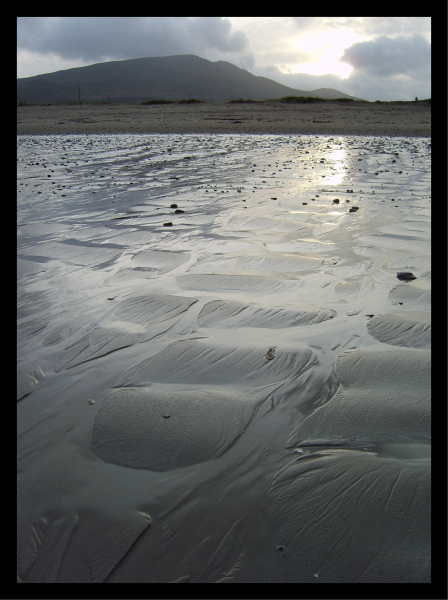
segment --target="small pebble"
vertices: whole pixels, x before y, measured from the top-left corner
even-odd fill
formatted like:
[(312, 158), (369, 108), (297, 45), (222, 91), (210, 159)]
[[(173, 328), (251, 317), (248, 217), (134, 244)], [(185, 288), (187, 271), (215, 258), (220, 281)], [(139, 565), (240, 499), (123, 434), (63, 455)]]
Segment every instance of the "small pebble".
[(417, 278), (413, 273), (409, 272), (400, 272), (398, 273), (397, 274), (397, 278), (402, 281), (411, 281), (417, 279)]

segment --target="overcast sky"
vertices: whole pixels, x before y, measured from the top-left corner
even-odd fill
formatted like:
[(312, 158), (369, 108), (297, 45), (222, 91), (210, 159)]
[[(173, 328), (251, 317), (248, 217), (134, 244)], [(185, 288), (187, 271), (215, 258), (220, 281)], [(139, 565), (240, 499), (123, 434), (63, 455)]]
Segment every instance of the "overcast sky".
[(422, 99), (431, 97), (431, 19), (427, 17), (19, 17), (17, 23), (17, 77), (25, 77), (112, 60), (180, 54), (194, 54), (209, 60), (226, 60), (257, 75), (262, 75), (294, 88), (308, 91), (323, 87), (329, 87), (368, 100), (413, 100), (416, 96)]

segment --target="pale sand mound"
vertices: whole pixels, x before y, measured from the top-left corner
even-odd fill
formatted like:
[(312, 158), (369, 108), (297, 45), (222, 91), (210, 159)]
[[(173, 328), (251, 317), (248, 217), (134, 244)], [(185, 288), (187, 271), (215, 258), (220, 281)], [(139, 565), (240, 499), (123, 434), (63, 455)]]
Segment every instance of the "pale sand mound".
[(294, 351), (276, 349), (274, 360), (267, 360), (266, 355), (268, 348), (221, 346), (210, 340), (194, 339), (174, 342), (155, 355), (141, 362), (119, 377), (114, 387), (128, 387), (148, 385), (152, 382), (209, 385), (218, 385), (227, 384), (231, 385), (260, 386), (285, 381), (297, 377), (318, 362), (317, 355), (310, 349), (304, 346)]
[(431, 310), (431, 290), (427, 289), (423, 289), (417, 286), (413, 286), (408, 284), (394, 286), (390, 292), (388, 298), (394, 304), (401, 304), (405, 305), (406, 309), (413, 308), (417, 310)]
[(344, 353), (337, 359), (336, 372), (342, 386), (334, 397), (307, 417), (290, 437), (288, 445), (303, 444), (320, 442), (324, 444), (335, 443), (409, 443), (418, 442), (429, 443), (431, 438), (430, 375), (431, 371), (430, 352), (423, 350), (398, 349), (386, 352), (363, 350), (355, 350)]
[(335, 582), (339, 583), (398, 582), (429, 582), (431, 575), (430, 565), (431, 493), (430, 460), (406, 462), (353, 450), (327, 450), (303, 456), (283, 469), (273, 482), (270, 492), (273, 502), (269, 515), (277, 529), (278, 559), (281, 564), (281, 582)]
[(219, 292), (232, 291), (239, 292), (268, 293), (276, 293), (288, 290), (303, 285), (303, 282), (277, 279), (268, 277), (248, 275), (206, 274), (193, 274), (176, 277), (179, 285), (185, 289)]
[[(246, 254), (239, 257), (230, 257), (225, 255), (224, 258), (215, 258), (211, 261), (207, 260), (198, 260), (197, 264), (190, 269), (190, 273), (221, 273), (226, 271), (241, 272), (246, 275), (250, 274), (261, 275), (268, 275), (287, 272), (294, 273), (306, 271), (319, 268), (322, 264), (322, 260), (314, 257), (299, 255), (289, 255), (285, 253), (284, 254), (269, 256), (261, 256)], [(265, 219), (271, 223), (270, 227), (272, 228), (272, 220)]]
[(73, 241), (56, 242), (45, 242), (33, 247), (33, 254), (37, 257), (42, 257), (47, 260), (60, 260), (71, 264), (94, 267), (99, 267), (114, 261), (123, 252), (122, 248), (111, 244), (86, 243), (77, 242)]
[(373, 337), (382, 342), (395, 345), (418, 348), (425, 348), (429, 349), (431, 346), (431, 313), (424, 311), (407, 311), (405, 312), (395, 312), (376, 316), (370, 319), (367, 324), (368, 331)]
[(293, 326), (303, 326), (318, 323), (332, 318), (336, 315), (336, 311), (330, 309), (312, 310), (291, 310), (280, 308), (263, 307), (259, 305), (227, 300), (216, 300), (205, 304), (198, 317), (198, 325), (205, 327), (254, 327), (279, 328), (287, 328)]
[(254, 403), (246, 402), (224, 394), (219, 394), (205, 390), (188, 392), (156, 392), (146, 389), (119, 389), (108, 395), (97, 414), (92, 433), (92, 446), (97, 455), (106, 461), (134, 468), (162, 471), (182, 467), (216, 458), (222, 455), (227, 449), (243, 432), (249, 422), (255, 408)]
[(163, 274), (188, 261), (190, 257), (189, 253), (172, 251), (152, 250), (144, 250), (139, 252), (132, 257), (132, 263), (140, 267), (157, 268), (160, 274)]

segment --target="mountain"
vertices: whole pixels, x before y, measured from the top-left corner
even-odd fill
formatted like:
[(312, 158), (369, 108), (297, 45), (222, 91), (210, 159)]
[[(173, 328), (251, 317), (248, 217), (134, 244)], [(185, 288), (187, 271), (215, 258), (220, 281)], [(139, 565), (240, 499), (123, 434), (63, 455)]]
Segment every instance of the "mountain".
[(79, 93), (82, 102), (104, 101), (134, 103), (155, 99), (176, 100), (194, 98), (199, 100), (223, 102), (238, 98), (257, 100), (273, 99), (288, 96), (317, 96), (323, 98), (351, 98), (344, 93), (331, 89), (304, 91), (291, 88), (264, 77), (257, 76), (226, 61), (213, 62), (193, 55), (175, 55), (177, 56), (154, 57), (107, 62), (30, 77), (17, 79), (17, 102), (30, 103), (54, 103), (77, 102)]

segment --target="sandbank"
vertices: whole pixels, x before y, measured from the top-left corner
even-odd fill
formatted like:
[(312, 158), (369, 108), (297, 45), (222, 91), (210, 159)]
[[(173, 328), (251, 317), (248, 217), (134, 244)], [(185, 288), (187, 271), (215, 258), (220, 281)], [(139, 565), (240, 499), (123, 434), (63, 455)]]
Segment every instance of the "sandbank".
[(25, 135), (38, 134), (85, 134), (130, 133), (213, 133), (294, 134), (408, 136), (430, 137), (431, 133), (431, 104), (424, 102), (348, 102), (326, 101), (321, 103), (289, 104), (277, 102), (251, 103), (217, 103), (205, 102), (190, 104), (178, 103), (147, 105), (107, 104), (54, 105), (42, 106), (17, 106), (17, 133)]

